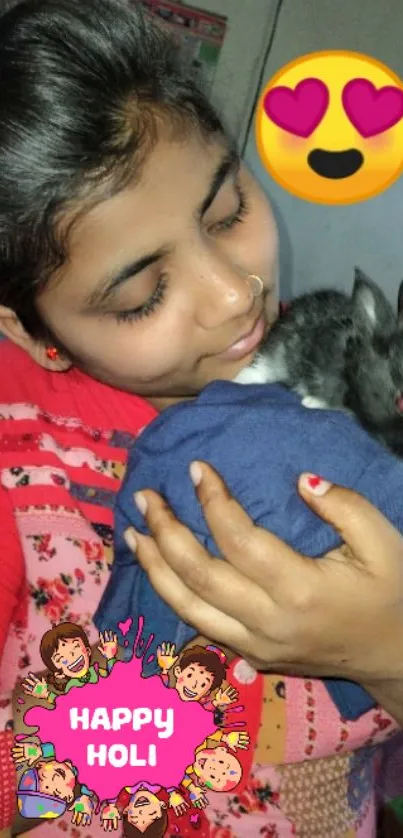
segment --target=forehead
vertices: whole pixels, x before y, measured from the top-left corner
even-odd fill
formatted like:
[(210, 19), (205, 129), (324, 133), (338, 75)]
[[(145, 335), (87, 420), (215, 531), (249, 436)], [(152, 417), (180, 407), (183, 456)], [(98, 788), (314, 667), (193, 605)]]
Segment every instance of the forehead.
[(58, 281), (49, 285), (49, 293), (66, 294), (73, 296), (82, 296), (84, 284), (88, 293), (88, 283), (94, 282), (106, 273), (113, 273), (119, 268), (127, 253), (134, 258), (171, 243), (180, 237), (185, 219), (189, 219), (205, 196), (212, 177), (227, 147), (223, 139), (208, 140), (193, 132), (186, 140), (180, 141), (161, 137), (143, 164), (140, 175), (135, 177), (124, 189), (86, 209), (74, 210), (61, 221), (61, 228), (68, 230), (67, 243), (68, 259), (57, 275)]
[(75, 645), (81, 642), (81, 638), (77, 637), (67, 638), (59, 638), (57, 646), (57, 648), (55, 652), (59, 651), (59, 652), (68, 647), (74, 644)]
[(192, 669), (196, 670), (201, 674), (211, 675), (212, 673), (209, 672), (204, 665), (198, 662), (193, 662), (195, 663), (190, 663), (184, 668), (187, 669)]

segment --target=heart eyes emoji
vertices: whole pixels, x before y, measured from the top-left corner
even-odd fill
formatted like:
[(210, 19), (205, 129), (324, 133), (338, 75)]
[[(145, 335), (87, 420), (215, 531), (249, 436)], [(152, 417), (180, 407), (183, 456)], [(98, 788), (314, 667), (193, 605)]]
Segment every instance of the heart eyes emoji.
[[(330, 96), (327, 85), (319, 78), (305, 78), (294, 89), (284, 86), (277, 86), (268, 91), (264, 98), (263, 105), (265, 113), (274, 124), (286, 131), (299, 137), (306, 138), (310, 136), (321, 122), (329, 106)], [(392, 85), (387, 85), (377, 89), (373, 83), (363, 78), (354, 78), (346, 84), (342, 92), (342, 104), (348, 119), (364, 139), (376, 136), (396, 125), (403, 118), (403, 91)]]

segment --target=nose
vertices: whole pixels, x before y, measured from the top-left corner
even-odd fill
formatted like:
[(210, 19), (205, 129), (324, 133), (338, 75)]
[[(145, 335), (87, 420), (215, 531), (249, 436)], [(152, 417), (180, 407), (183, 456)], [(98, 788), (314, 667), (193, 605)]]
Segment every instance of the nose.
[(197, 323), (205, 329), (213, 330), (232, 319), (245, 318), (253, 311), (256, 295), (253, 280), (244, 272), (220, 261), (205, 263), (194, 280), (195, 298), (195, 311)]

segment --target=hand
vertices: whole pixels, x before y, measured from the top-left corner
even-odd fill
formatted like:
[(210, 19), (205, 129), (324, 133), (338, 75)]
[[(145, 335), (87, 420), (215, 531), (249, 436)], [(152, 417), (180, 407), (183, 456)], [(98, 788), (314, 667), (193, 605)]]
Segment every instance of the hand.
[(184, 814), (189, 805), (183, 797), (178, 793), (178, 792), (174, 791), (169, 794), (169, 807), (173, 808), (176, 816), (178, 817)]
[(226, 743), (231, 750), (235, 751), (238, 749), (243, 750), (247, 750), (249, 746), (250, 742), (250, 738), (248, 734), (244, 731), (236, 732), (236, 730), (222, 736), (222, 741)]
[(110, 631), (100, 632), (99, 639), (99, 644), (97, 648), (101, 654), (106, 660), (110, 660), (116, 657), (118, 652), (118, 641), (117, 634)]
[(176, 662), (179, 656), (175, 654), (175, 644), (166, 643), (162, 643), (162, 645), (157, 647), (157, 662), (159, 667), (164, 673), (168, 672)]
[(217, 691), (215, 697), (212, 702), (213, 705), (218, 708), (226, 708), (231, 704), (237, 701), (238, 697), (238, 692), (233, 686), (229, 685), (224, 690), (220, 688)]
[(23, 680), (21, 685), (25, 693), (30, 696), (42, 699), (47, 699), (49, 696), (49, 691), (47, 683), (44, 677), (40, 679), (36, 677), (33, 673), (29, 673), (26, 679)]
[(205, 808), (208, 803), (208, 799), (203, 789), (193, 783), (189, 784), (189, 790), (190, 798), (192, 805), (197, 808)]
[(107, 803), (103, 808), (101, 812), (101, 821), (104, 831), (111, 831), (119, 829), (119, 821), (121, 817), (120, 813), (117, 807), (113, 804)]
[(17, 768), (26, 762), (31, 767), (36, 761), (40, 759), (42, 755), (42, 750), (41, 746), (33, 742), (28, 742), (15, 745), (11, 750), (12, 757)]
[(145, 515), (151, 537), (128, 530), (127, 537), (128, 546), (137, 545), (136, 554), (156, 591), (185, 622), (189, 622), (205, 636), (228, 646), (260, 668), (313, 676), (334, 675), (361, 681), (403, 678), (403, 655), (396, 639), (403, 636), (403, 539), (381, 514), (359, 494), (321, 482), (315, 490), (310, 486), (306, 476), (300, 479), (299, 490), (302, 497), (317, 514), (335, 527), (346, 547), (332, 551), (322, 560), (313, 560), (297, 553), (272, 534), (254, 525), (249, 516), (231, 496), (221, 479), (211, 467), (198, 463), (196, 469), (197, 494), (210, 529), (226, 562), (211, 557), (186, 527), (179, 523), (162, 498), (149, 489), (142, 493), (147, 505)]
[(91, 824), (94, 807), (94, 802), (88, 795), (84, 794), (76, 798), (69, 808), (69, 811), (73, 811), (72, 819), (71, 822), (76, 825), (88, 826)]

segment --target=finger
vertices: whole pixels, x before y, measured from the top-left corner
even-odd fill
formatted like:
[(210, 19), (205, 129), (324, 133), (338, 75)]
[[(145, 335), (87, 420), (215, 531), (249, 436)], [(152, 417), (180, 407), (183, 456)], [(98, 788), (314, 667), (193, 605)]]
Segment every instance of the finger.
[[(196, 489), (208, 526), (221, 552), (232, 566), (240, 570), (243, 576), (248, 578), (258, 584), (259, 588), (269, 591), (274, 600), (281, 599), (277, 594), (289, 589), (290, 582), (294, 580), (297, 573), (303, 570), (305, 574), (313, 563), (297, 553), (276, 536), (261, 528), (254, 525), (252, 520), (242, 507), (231, 495), (223, 480), (211, 466), (197, 462), (201, 477)], [(191, 474), (194, 470), (192, 463)]]
[(333, 485), (315, 475), (302, 474), (299, 481), (299, 490), (302, 497), (309, 506), (324, 520), (333, 526), (339, 534), (342, 541), (348, 545), (358, 561), (369, 569), (373, 567), (384, 567), (388, 555), (395, 556), (401, 554), (403, 560), (403, 540), (400, 534), (382, 514), (379, 510), (361, 495), (348, 489)]
[[(243, 574), (227, 562), (212, 558), (188, 529), (176, 520), (163, 499), (153, 492), (146, 491), (148, 505), (146, 519), (159, 553), (188, 588), (198, 595), (210, 605), (248, 626), (251, 630), (262, 631), (267, 627), (268, 621), (276, 619), (276, 614), (270, 611), (270, 600), (261, 586), (245, 578)], [(152, 541), (149, 536), (136, 533), (137, 555), (143, 565), (144, 550)], [(249, 606), (252, 601), (255, 607)]]
[[(242, 622), (214, 607), (200, 597), (185, 584), (185, 579), (180, 578), (169, 565), (163, 559), (156, 543), (149, 537), (136, 533), (137, 547), (137, 555), (139, 560), (146, 572), (153, 588), (178, 615), (183, 620), (198, 630), (201, 635), (212, 637), (218, 642), (228, 644), (230, 637), (232, 645), (244, 654), (253, 655), (256, 650), (256, 643), (253, 638), (253, 634)], [(215, 590), (215, 597), (219, 603), (223, 596), (219, 583)], [(239, 603), (230, 601), (229, 606), (232, 610), (239, 609)], [(203, 590), (203, 598), (207, 594)], [(224, 562), (219, 563), (225, 567)], [(187, 576), (184, 569), (183, 575)], [(243, 597), (245, 588), (243, 585)]]

